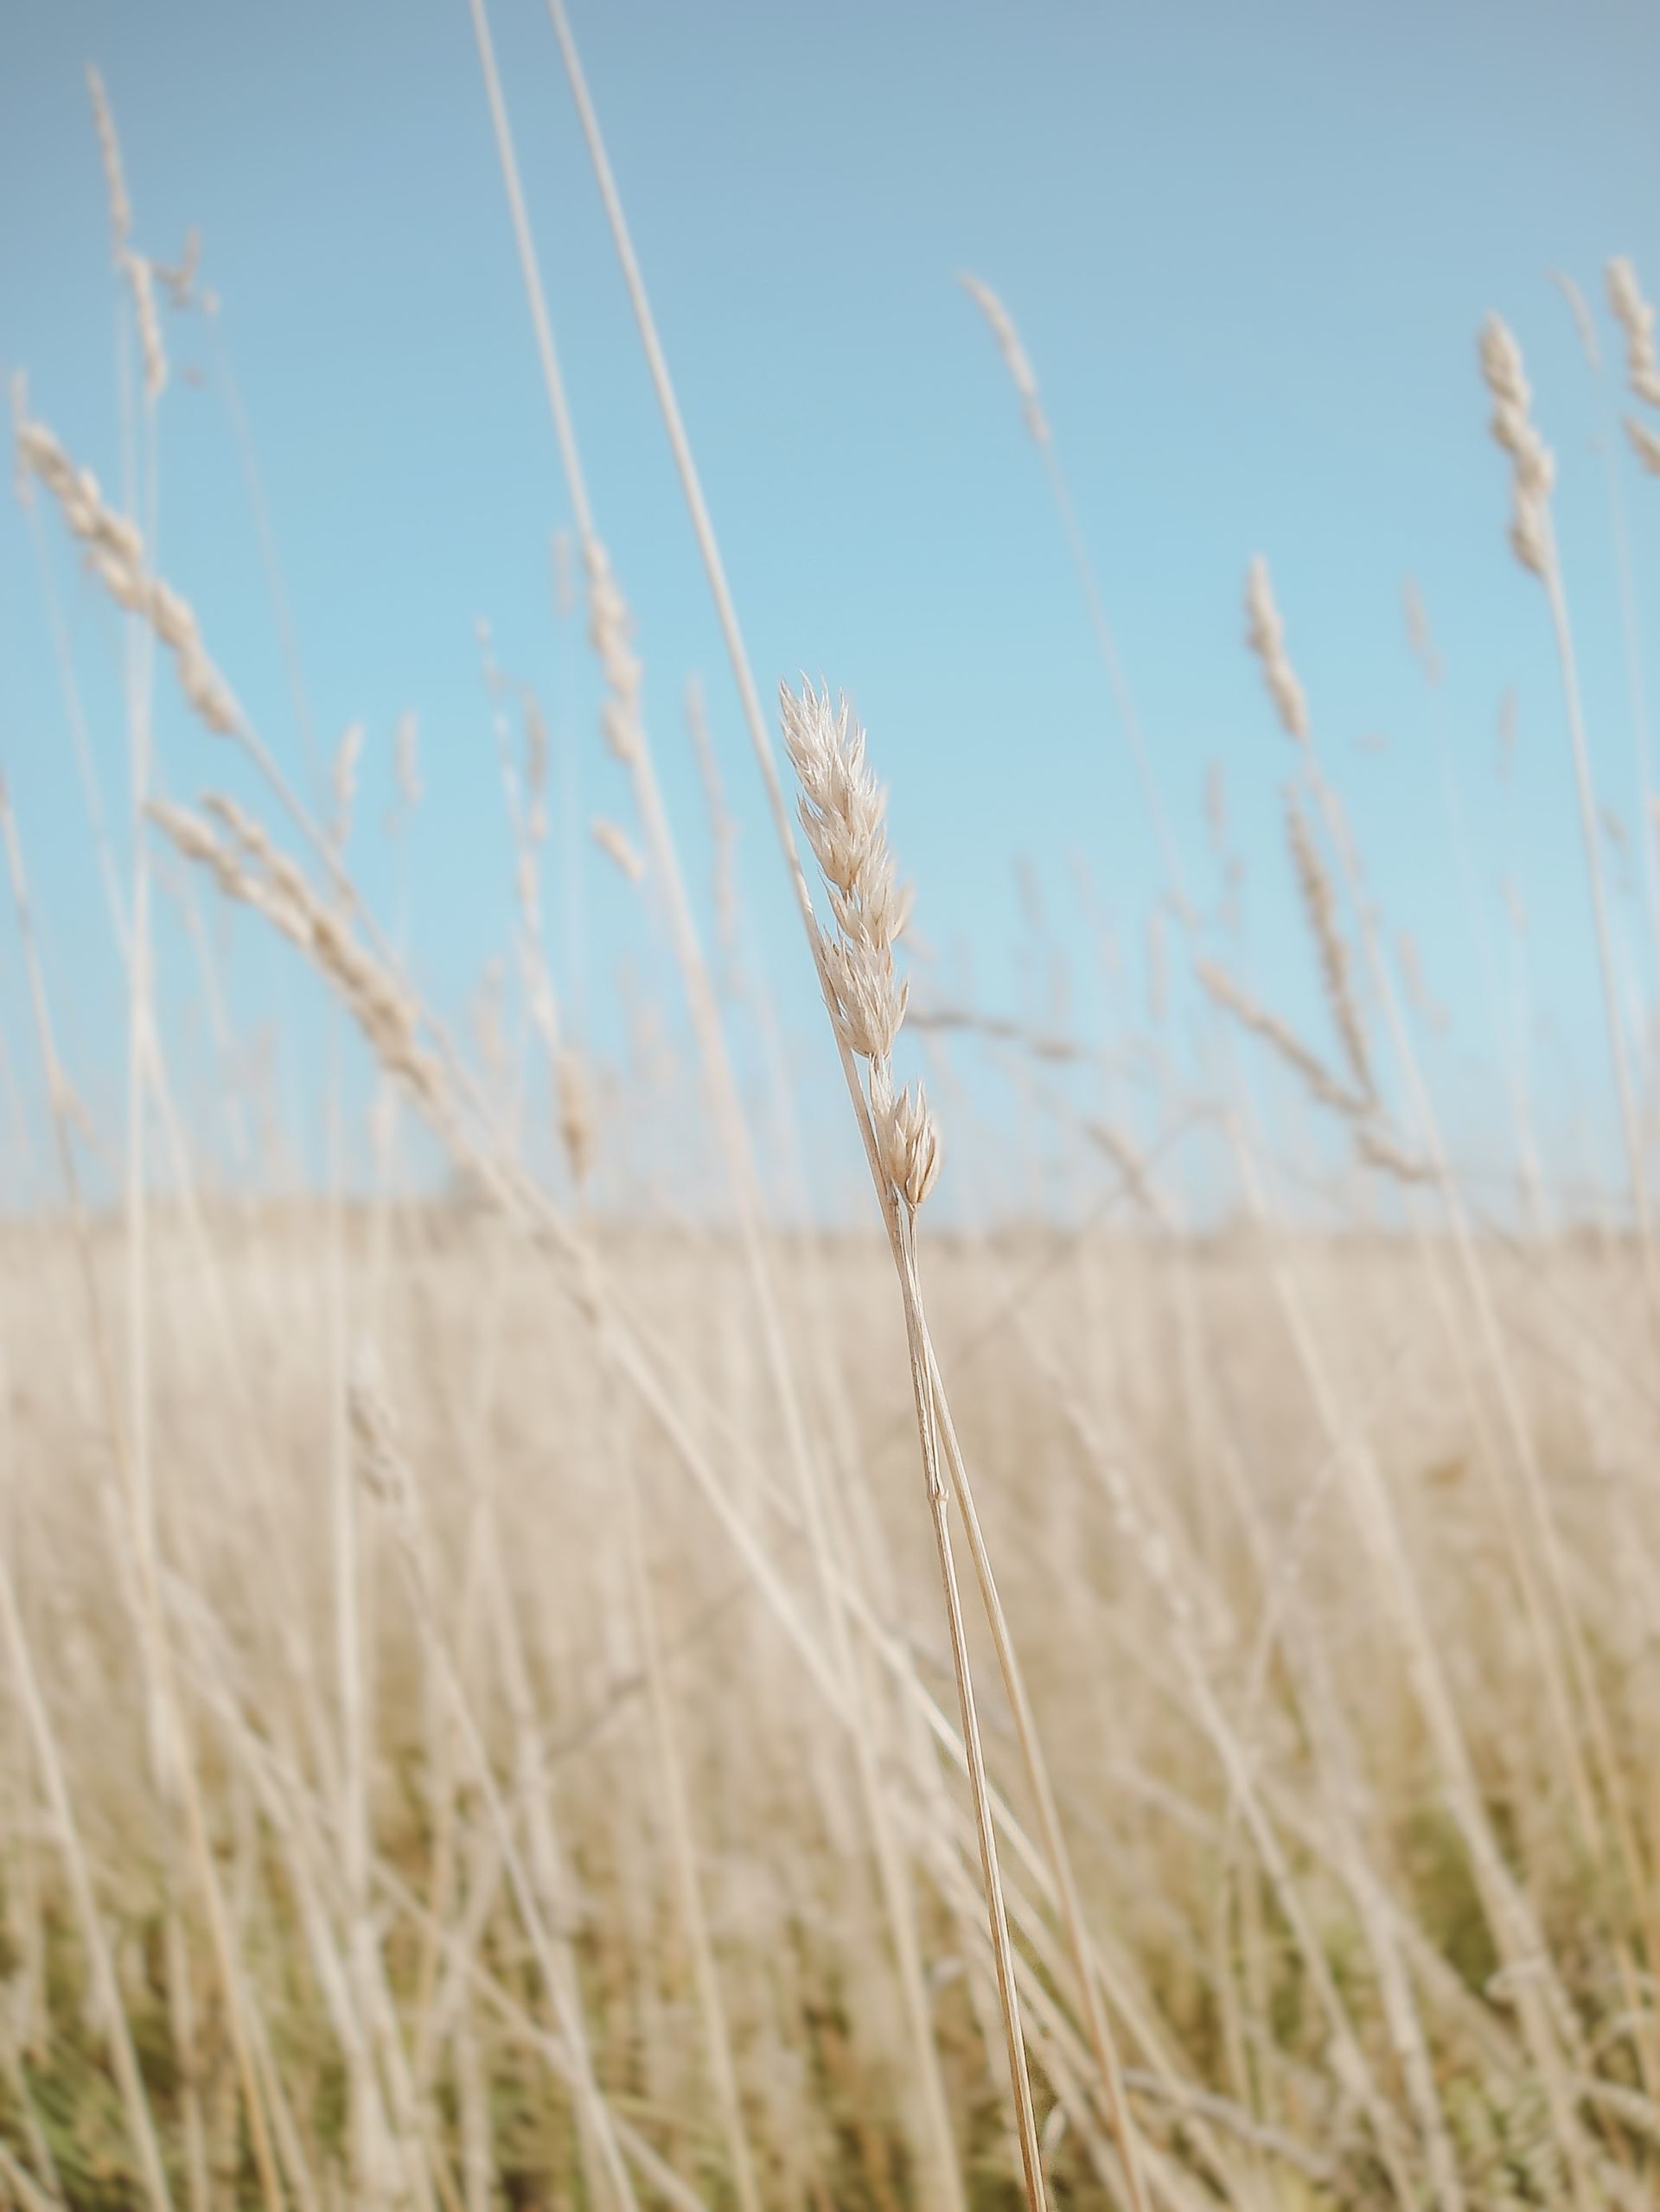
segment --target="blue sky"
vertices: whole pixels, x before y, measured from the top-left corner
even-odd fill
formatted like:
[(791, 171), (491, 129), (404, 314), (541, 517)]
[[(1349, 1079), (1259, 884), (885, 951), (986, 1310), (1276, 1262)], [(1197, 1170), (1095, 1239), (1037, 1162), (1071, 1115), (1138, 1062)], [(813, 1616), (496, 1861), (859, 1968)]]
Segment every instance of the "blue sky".
[[(1486, 437), (1473, 340), (1489, 306), (1516, 328), (1562, 473), (1558, 507), (1599, 774), (1614, 806), (1632, 819), (1631, 735), (1592, 383), (1549, 271), (1570, 271), (1600, 309), (1600, 265), (1623, 250), (1660, 290), (1660, 22), (1635, 4), (1262, 5), (718, 4), (573, 1), (584, 53), (763, 685), (801, 666), (850, 688), (868, 723), (925, 936), (1001, 1012), (1038, 988), (1013, 870), (1026, 862), (1075, 972), (1073, 1018), (1099, 1037), (1119, 1018), (1074, 886), (1080, 856), (1120, 939), (1136, 1006), (1158, 870), (1066, 552), (999, 360), (955, 275), (972, 268), (1003, 293), (1025, 336), (1192, 875), (1206, 880), (1200, 794), (1207, 761), (1223, 760), (1248, 878), (1254, 970), (1264, 994), (1316, 1030), (1318, 998), (1278, 845), (1278, 789), (1291, 764), (1242, 645), (1242, 578), (1252, 551), (1267, 553), (1316, 724), (1390, 921), (1414, 928), (1452, 1031), (1432, 1049), (1445, 1094), (1470, 1129), (1498, 1110), (1478, 948), (1447, 856), (1424, 692), (1403, 639), (1401, 579), (1417, 575), (1448, 671), (1445, 708), (1496, 947), (1503, 870), (1525, 883), (1543, 1016), (1540, 1082), (1563, 1146), (1606, 1144), (1606, 1087), (1558, 688), (1538, 590), (1504, 552), (1505, 467)], [(397, 716), (419, 712), (428, 800), (412, 835), (411, 940), (422, 978), (453, 1009), (511, 925), (506, 837), (473, 624), (488, 616), (501, 664), (550, 700), (580, 752), (580, 812), (628, 816), (621, 775), (598, 749), (585, 647), (550, 615), (548, 538), (570, 515), (540, 386), (463, 0), (256, 10), (61, 3), (14, 11), (0, 95), (0, 363), (27, 366), (34, 409), (109, 483), (119, 479), (113, 286), (83, 66), (102, 67), (121, 131), (140, 247), (166, 260), (196, 222), (262, 471), (316, 719), (329, 739), (359, 717), (369, 731), (355, 863), (388, 913), (397, 877), (380, 825)], [(699, 670), (742, 835), (745, 889), (803, 1036), (811, 1012), (737, 714), (546, 16), (536, 0), (498, 0), (492, 18), (600, 527), (639, 622), (648, 720), (695, 866), (707, 848), (679, 699)], [(0, 749), (29, 849), (72, 1060), (89, 1093), (118, 1097), (118, 1004), (28, 532), (14, 508), (0, 525)], [(277, 752), (298, 746), (235, 447), (218, 386), (175, 380), (162, 405), (161, 567), (195, 603), (211, 649)], [(654, 958), (638, 899), (591, 854), (582, 863), (586, 1006), (602, 1048), (622, 1035), (616, 962)], [(57, 548), (111, 799), (123, 775), (111, 622)], [(237, 779), (163, 686), (158, 742), (169, 789)], [(1641, 604), (1660, 580), (1660, 487), (1621, 461)], [(292, 1010), (297, 986), (251, 942), (238, 955), (246, 1005)], [(24, 1070), (16, 947), (0, 931), (0, 1016)], [(1518, 697), (1515, 776), (1495, 780), (1499, 698)], [(169, 319), (174, 363), (212, 366), (199, 323)]]

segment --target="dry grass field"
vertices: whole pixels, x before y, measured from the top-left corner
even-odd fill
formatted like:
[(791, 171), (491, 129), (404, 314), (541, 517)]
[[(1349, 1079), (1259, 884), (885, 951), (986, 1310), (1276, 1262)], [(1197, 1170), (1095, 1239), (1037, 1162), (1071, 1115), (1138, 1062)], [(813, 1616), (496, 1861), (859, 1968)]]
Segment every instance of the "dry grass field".
[[(552, 10), (814, 967), (821, 1093), (803, 1101), (782, 1014), (732, 972), (729, 882), (711, 922), (671, 820), (642, 709), (633, 628), (583, 482), (481, 0), (471, 1), (576, 526), (602, 735), (629, 818), (596, 838), (651, 905), (660, 966), (655, 1057), (601, 1066), (559, 1004), (546, 736), (533, 715), (501, 742), (515, 869), (505, 1051), (456, 1035), (353, 878), (358, 737), (301, 797), (150, 551), (167, 314), (214, 313), (194, 264), (155, 265), (134, 246), (115, 125), (95, 81), (118, 282), (131, 322), (125, 502), (77, 465), (42, 394), (16, 394), (19, 487), (54, 579), (67, 558), (122, 609), (131, 837), (95, 806), (86, 828), (87, 925), (119, 947), (125, 1119), (95, 1127), (61, 1056), (61, 985), (29, 901), (29, 825), (1, 801), (7, 959), (28, 1023), (6, 1042), (9, 1077), (39, 1100), (51, 1200), (0, 1226), (0, 2202), (27, 2212), (1604, 2212), (1660, 2203), (1660, 1323), (1649, 1219), (1650, 1072), (1623, 998), (1622, 966), (1642, 916), (1616, 895), (1585, 740), (1551, 499), (1521, 354), (1491, 319), (1479, 351), (1512, 528), (1566, 679), (1563, 743), (1572, 756), (1621, 1140), (1605, 1221), (1574, 1208), (1533, 1160), (1525, 1095), (1502, 1102), (1484, 1180), (1452, 1165), (1421, 1055), (1423, 991), (1381, 921), (1352, 825), (1327, 776), (1267, 567), (1244, 576), (1241, 682), (1264, 685), (1285, 739), (1286, 851), (1323, 995), (1318, 1035), (1288, 1025), (1253, 972), (1223, 857), (1191, 892), (1154, 752), (1120, 695), (1168, 882), (1159, 909), (1196, 1053), (1178, 1054), (1158, 1005), (1095, 1086), (1089, 1048), (945, 997), (909, 937), (905, 857), (890, 852), (879, 734), (823, 693), (785, 691), (775, 714), (746, 654), (563, 10)], [(242, 1073), (203, 1095), (229, 946), (257, 941), (314, 996), (323, 1049), (296, 1055), (339, 1148), (310, 1179), (278, 1167), (281, 1102)], [(961, 1072), (981, 1052), (1015, 1086), (1035, 1162), (1025, 1211), (954, 1200), (982, 1093)], [(152, 747), (151, 704), (182, 698), (259, 804), (178, 801)], [(1120, 679), (1032, 371), (999, 301), (974, 286), (1068, 529), (1114, 683)], [(1610, 271), (1639, 460), (1660, 373), (1634, 274)], [(188, 1037), (154, 989), (163, 914), (193, 931), (201, 985)], [(1115, 1117), (1137, 1065), (1163, 1135), (1138, 1144)], [(399, 741), (401, 803), (420, 803), (412, 732)], [(1182, 1144), (1211, 1148), (1202, 1204)]]
[[(542, 1259), (506, 1225), (425, 1206), (158, 1221), (150, 1254), (149, 1444), (163, 1666), (156, 1663), (74, 1237), (60, 1221), (13, 1229), (3, 1251), (8, 1681), (5, 1747), (5, 2145), (19, 2202), (139, 2203), (144, 2171), (87, 1950), (90, 1901), (169, 2187), (179, 2203), (260, 2201), (232, 2020), (247, 2035), (280, 2202), (557, 2205), (605, 2200), (571, 2069), (578, 2037), (640, 2202), (739, 2201), (716, 2086), (729, 2069), (756, 2202), (834, 2207), (940, 2202), (925, 2075), (936, 2073), (964, 2202), (1011, 2202), (1018, 2190), (990, 1960), (891, 1268), (865, 1237), (770, 1246), (834, 1564), (826, 1601), (737, 1252), (713, 1232), (599, 1233), (596, 1265), (676, 1386), (719, 1502), (622, 1386)], [(1650, 2185), (1652, 1883), (1657, 1743), (1650, 1420), (1624, 1253), (1481, 1251), (1510, 1372), (1484, 1373), (1445, 1250), (1361, 1240), (1052, 1231), (930, 1249), (929, 1303), (1055, 1790), (1154, 2202), (1321, 2205), (1421, 2202), (1641, 2204)], [(1123, 2190), (993, 1654), (973, 1640), (1049, 2183), (1057, 2204), (1122, 2202)], [(172, 1760), (187, 1757), (235, 1992), (228, 1996)], [(105, 1325), (124, 1328), (120, 1241), (99, 1233), (87, 1254)], [(890, 1915), (897, 1903), (926, 1999), (920, 2049)], [(859, 1759), (869, 1758), (896, 1882), (885, 1889)], [(399, 1472), (375, 1476), (378, 1417)]]

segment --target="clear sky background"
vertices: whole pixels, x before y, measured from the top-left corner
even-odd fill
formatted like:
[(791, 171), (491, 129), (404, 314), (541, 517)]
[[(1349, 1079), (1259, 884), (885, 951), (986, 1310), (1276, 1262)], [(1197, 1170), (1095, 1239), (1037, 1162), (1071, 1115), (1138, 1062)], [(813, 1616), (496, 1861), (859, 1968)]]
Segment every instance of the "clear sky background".
[[(1540, 1011), (1533, 1038), (1542, 1112), (1576, 1174), (1608, 1143), (1607, 1080), (1560, 698), (1540, 591), (1505, 551), (1506, 467), (1487, 437), (1474, 336), (1489, 307), (1516, 328), (1561, 473), (1559, 513), (1599, 777), (1630, 834), (1637, 819), (1631, 715), (1593, 384), (1550, 271), (1568, 271), (1591, 297), (1622, 395), (1599, 271), (1620, 251), (1660, 290), (1660, 17), (1609, 0), (1145, 4), (572, 0), (572, 14), (763, 686), (803, 666), (853, 692), (892, 794), (893, 834), (948, 988), (1043, 1023), (1057, 1014), (1015, 879), (1026, 863), (1073, 976), (1067, 1020), (1100, 1042), (1146, 1007), (1145, 924), (1160, 877), (1075, 579), (1003, 367), (955, 276), (972, 268), (1002, 293), (1025, 334), (1193, 879), (1213, 891), (1200, 800), (1208, 762), (1224, 762), (1261, 991), (1318, 1034), (1318, 993), (1278, 840), (1278, 790), (1292, 763), (1244, 648), (1241, 587), (1251, 553), (1267, 554), (1315, 722), (1390, 925), (1412, 928), (1451, 1028), (1428, 1049), (1466, 1142), (1504, 1112), (1490, 990), (1513, 972), (1499, 877), (1524, 885)], [(580, 627), (553, 619), (548, 539), (571, 516), (542, 396), (464, 0), (292, 0), (280, 10), (40, 0), (10, 10), (0, 94), (0, 366), (28, 368), (32, 408), (111, 486), (120, 480), (114, 282), (83, 67), (101, 67), (121, 131), (139, 248), (169, 261), (194, 222), (259, 459), (310, 699), (327, 744), (356, 718), (368, 729), (354, 864), (390, 917), (400, 881), (383, 828), (397, 717), (418, 712), (427, 799), (411, 835), (409, 930), (417, 970), (447, 1010), (460, 1006), (512, 927), (508, 844), (474, 623), (488, 616), (502, 667), (536, 687), (579, 757), (578, 813), (629, 817), (622, 773), (601, 752)], [(599, 526), (638, 619), (648, 718), (696, 868), (708, 847), (680, 704), (685, 677), (701, 671), (770, 968), (804, 1039), (812, 1010), (727, 673), (546, 13), (535, 0), (496, 0), (492, 19)], [(100, 1106), (119, 1103), (120, 1002), (28, 528), (13, 507), (0, 522), (0, 756), (15, 793), (74, 1074)], [(200, 319), (168, 318), (176, 378), (162, 405), (161, 568), (195, 604), (211, 650), (273, 749), (300, 769), (298, 742), (229, 416)], [(638, 896), (556, 824), (552, 853), (581, 849), (581, 940), (562, 928), (576, 897), (552, 887), (562, 978), (603, 1051), (622, 1037), (629, 975), (656, 958)], [(116, 625), (53, 533), (110, 803), (124, 784)], [(1480, 924), (1450, 863), (1432, 716), (1400, 613), (1403, 577), (1417, 577), (1446, 667), (1443, 727), (1470, 822)], [(1620, 453), (1638, 604), (1659, 692), (1660, 489)], [(161, 774), (179, 795), (234, 776), (161, 680)], [(304, 995), (245, 929), (238, 976), (251, 1014), (290, 1013)], [(19, 963), (0, 928), (0, 1023), (27, 1081)], [(1636, 902), (1621, 899), (1633, 994), (1653, 981)], [(1497, 776), (1500, 698), (1517, 697), (1515, 771)], [(163, 988), (188, 1026), (188, 966), (169, 940)], [(1102, 979), (1101, 916), (1120, 944), (1121, 982)]]

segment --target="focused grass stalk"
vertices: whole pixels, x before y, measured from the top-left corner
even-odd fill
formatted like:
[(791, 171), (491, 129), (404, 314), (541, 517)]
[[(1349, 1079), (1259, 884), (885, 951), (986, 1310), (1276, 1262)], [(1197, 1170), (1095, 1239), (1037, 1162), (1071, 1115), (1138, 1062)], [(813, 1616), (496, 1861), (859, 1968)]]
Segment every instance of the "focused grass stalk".
[(867, 1105), (875, 1140), (879, 1194), (899, 1219), (897, 1257), (925, 1488), (939, 1564), (968, 1770), (1026, 2196), (1035, 2212), (1046, 2197), (996, 1843), (953, 1551), (916, 1246), (916, 1214), (938, 1180), (941, 1144), (922, 1088), (894, 1090), (891, 1053), (904, 1015), (908, 988), (894, 976), (893, 947), (908, 918), (911, 895), (897, 883), (884, 828), (885, 800), (865, 765), (864, 736), (844, 702), (833, 711), (827, 694), (805, 686), (800, 695), (780, 688), (785, 743), (802, 788), (801, 822), (824, 876), (836, 931), (820, 939), (820, 970), (827, 1009), (842, 1046), (867, 1066)]

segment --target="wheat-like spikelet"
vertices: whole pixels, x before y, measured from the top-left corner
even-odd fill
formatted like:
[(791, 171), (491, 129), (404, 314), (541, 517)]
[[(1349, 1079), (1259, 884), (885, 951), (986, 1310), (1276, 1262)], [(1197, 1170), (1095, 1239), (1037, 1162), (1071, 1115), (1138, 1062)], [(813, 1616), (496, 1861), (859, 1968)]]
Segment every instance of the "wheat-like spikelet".
[(1048, 443), (1050, 429), (1042, 409), (1036, 375), (1012, 316), (998, 295), (976, 277), (965, 271), (959, 280), (986, 317), (1021, 403), (1028, 430), (1038, 444)]
[(131, 207), (126, 188), (118, 134), (101, 76), (96, 67), (87, 66), (86, 77), (105, 181), (113, 252), (118, 259), (125, 250), (131, 229)]
[(896, 977), (893, 950), (910, 918), (913, 892), (897, 883), (885, 832), (885, 794), (869, 769), (863, 732), (844, 698), (833, 710), (828, 692), (804, 685), (799, 697), (784, 684), (780, 690), (785, 743), (801, 785), (800, 819), (824, 877), (836, 928), (820, 935), (820, 966), (827, 1004), (839, 1034), (850, 1052), (868, 1063), (868, 1096), (881, 1167), (893, 1189), (914, 1214), (932, 1190), (940, 1171), (942, 1148), (922, 1087), (894, 1091), (891, 1062), (894, 1042), (905, 1017), (910, 985)]
[[(32, 470), (59, 500), (70, 529), (86, 546), (95, 564), (107, 563), (118, 573), (143, 562), (143, 539), (135, 525), (105, 505), (97, 480), (90, 470), (77, 471), (50, 430), (16, 411), (15, 418), (16, 454), (20, 479)], [(19, 381), (13, 380), (14, 408), (19, 411), (26, 392)]]
[(942, 1160), (942, 1143), (927, 1101), (924, 1086), (919, 1081), (913, 1093), (908, 1087), (894, 1094), (885, 1063), (872, 1063), (871, 1090), (882, 1164), (891, 1182), (913, 1213), (923, 1203), (936, 1182)]
[(647, 874), (647, 864), (621, 826), (607, 818), (595, 817), (591, 825), (591, 834), (595, 844), (631, 882), (639, 883)]
[(1286, 833), (1302, 905), (1318, 949), (1322, 982), (1329, 1010), (1350, 1071), (1362, 1094), (1369, 1099), (1376, 1092), (1363, 1023), (1355, 993), (1348, 949), (1338, 926), (1335, 891), (1309, 825), (1293, 789), (1288, 786), (1284, 795)]
[(1478, 349), (1481, 371), (1494, 403), (1490, 428), (1495, 440), (1512, 460), (1512, 519), (1509, 539), (1522, 564), (1543, 578), (1550, 558), (1549, 499), (1555, 476), (1555, 460), (1530, 418), (1531, 395), (1519, 346), (1503, 318), (1490, 313), (1482, 328)]
[(611, 755), (625, 764), (638, 759), (642, 745), (640, 698), (643, 679), (642, 664), (632, 650), (632, 620), (602, 542), (591, 531), (584, 535), (582, 551), (588, 580), (590, 608), (590, 640), (598, 657), (609, 695), (601, 715), (602, 733)]
[(208, 867), (224, 893), (259, 912), (332, 982), (384, 1066), (405, 1082), (425, 1111), (442, 1125), (448, 1107), (436, 1065), (418, 1038), (418, 1010), (377, 960), (359, 944), (338, 914), (326, 907), (293, 863), (276, 848), (260, 826), (223, 794), (208, 794), (201, 806), (227, 833), (221, 838), (205, 819), (168, 802), (153, 802), (150, 816), (185, 857)]
[[(150, 815), (183, 857), (208, 868), (221, 890), (277, 921), (278, 894), (272, 887), (248, 875), (238, 864), (233, 851), (221, 844), (201, 818), (170, 802), (157, 800), (150, 803)], [(287, 934), (285, 924), (277, 923)]]
[(118, 137), (104, 84), (98, 70), (89, 65), (86, 76), (105, 182), (114, 261), (131, 288), (144, 367), (145, 397), (152, 403), (160, 398), (168, 379), (167, 360), (155, 299), (153, 264), (130, 246), (133, 215), (124, 178)]
[(146, 571), (143, 537), (133, 524), (105, 506), (97, 479), (89, 469), (76, 469), (53, 432), (38, 422), (24, 421), (16, 427), (16, 438), (20, 465), (30, 469), (57, 500), (68, 528), (87, 548), (93, 569), (118, 603), (142, 615), (172, 655), (178, 680), (188, 704), (209, 729), (220, 735), (234, 735), (242, 728), (241, 710), (205, 651), (194, 611), (166, 583)]
[(162, 396), (168, 380), (168, 362), (156, 303), (153, 264), (145, 257), (128, 250), (122, 255), (122, 264), (131, 287), (143, 363), (145, 398), (153, 404)]
[(1633, 264), (1627, 256), (1612, 257), (1606, 265), (1606, 277), (1609, 305), (1626, 339), (1626, 378), (1632, 393), (1650, 406), (1660, 407), (1660, 358), (1657, 354), (1654, 335), (1656, 311), (1643, 294)]
[(1259, 660), (1269, 695), (1286, 733), (1301, 745), (1307, 746), (1309, 730), (1306, 696), (1288, 658), (1284, 641), (1284, 625), (1276, 604), (1267, 561), (1261, 554), (1253, 558), (1248, 573), (1246, 596), (1248, 642)]
[(1634, 417), (1627, 416), (1623, 420), (1628, 440), (1639, 460), (1649, 473), (1660, 475), (1660, 436)]

